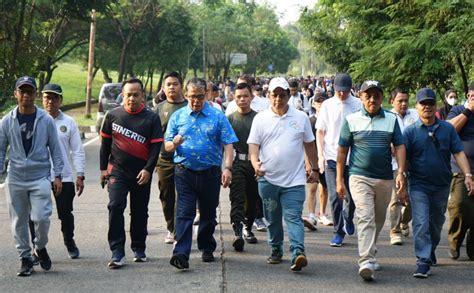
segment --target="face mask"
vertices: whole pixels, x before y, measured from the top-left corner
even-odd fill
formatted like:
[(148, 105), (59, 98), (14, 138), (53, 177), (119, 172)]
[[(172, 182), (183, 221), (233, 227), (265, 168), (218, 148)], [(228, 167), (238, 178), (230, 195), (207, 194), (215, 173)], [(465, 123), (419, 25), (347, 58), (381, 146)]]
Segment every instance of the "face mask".
[(449, 105), (453, 106), (457, 104), (457, 98), (450, 98), (446, 99), (446, 100)]

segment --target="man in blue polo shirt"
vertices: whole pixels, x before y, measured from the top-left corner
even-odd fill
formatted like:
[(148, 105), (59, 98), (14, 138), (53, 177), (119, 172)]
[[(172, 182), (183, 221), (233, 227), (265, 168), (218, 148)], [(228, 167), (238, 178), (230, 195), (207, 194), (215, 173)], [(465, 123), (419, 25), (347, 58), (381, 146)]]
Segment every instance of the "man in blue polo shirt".
[(390, 201), (393, 182), (391, 144), (394, 144), (395, 154), (398, 165), (398, 173), (395, 180), (398, 195), (404, 200), (406, 195), (405, 188), (405, 151), (404, 140), (396, 116), (392, 113), (382, 109), (383, 91), (379, 82), (370, 80), (363, 83), (361, 88), (360, 95), (363, 106), (361, 110), (347, 116), (344, 121), (341, 130), (338, 149), (336, 170), (337, 174), (336, 181), (336, 187), (339, 198), (345, 198), (346, 188), (344, 184), (344, 170), (349, 148), (351, 151), (349, 165), (349, 188), (356, 207), (357, 224), (358, 228), (359, 274), (365, 281), (372, 281), (374, 277), (374, 271), (381, 268), (375, 259), (377, 238), (385, 222), (387, 208)]
[(440, 240), (440, 235), (444, 222), (452, 175), (450, 160), (452, 154), (465, 177), (464, 182), (469, 194), (474, 194), (474, 187), (468, 161), (464, 152), (462, 143), (454, 127), (447, 122), (437, 119), (435, 115), (436, 109), (436, 97), (434, 91), (428, 88), (423, 88), (416, 93), (416, 108), (420, 118), (417, 122), (406, 128), (404, 135), (406, 140), (407, 158), (409, 165), (409, 173), (408, 180), (410, 201), (412, 205), (413, 227), (413, 234), (417, 267), (414, 277), (421, 278), (426, 278), (431, 274), (430, 266), (436, 264), (435, 250)]
[[(186, 87), (187, 91), (188, 106), (177, 110), (170, 118), (165, 137), (165, 151), (174, 152), (175, 174), (175, 184), (177, 192), (175, 229), (176, 229), (176, 242), (170, 264), (181, 270), (190, 267), (188, 262), (192, 244), (192, 227), (196, 212), (196, 201), (198, 202), (200, 211), (200, 219), (197, 239), (198, 247), (202, 252), (202, 259), (205, 263), (214, 261), (213, 253), (217, 245), (213, 236), (216, 223), (216, 209), (219, 203), (220, 184), (226, 187), (230, 185), (232, 177), (233, 143), (239, 141), (229, 121), (222, 112), (209, 105), (206, 101), (206, 92), (207, 84), (205, 80), (197, 78), (189, 80)], [(222, 148), (225, 152), (225, 169), (221, 173), (222, 156)]]

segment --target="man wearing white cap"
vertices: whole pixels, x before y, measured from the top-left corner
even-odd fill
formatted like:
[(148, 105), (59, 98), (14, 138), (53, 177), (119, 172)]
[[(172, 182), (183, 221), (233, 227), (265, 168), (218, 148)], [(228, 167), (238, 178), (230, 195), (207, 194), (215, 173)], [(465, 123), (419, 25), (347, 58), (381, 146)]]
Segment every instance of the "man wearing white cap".
[[(270, 264), (277, 264), (282, 261), (283, 251), (283, 232), (282, 217), (284, 217), (288, 231), (290, 245), (289, 249), (291, 253), (291, 271), (299, 271), (307, 265), (304, 243), (304, 225), (302, 219), (302, 214), (305, 197), (305, 183), (310, 182), (318, 182), (318, 164), (314, 142), (315, 138), (312, 132), (309, 119), (305, 113), (288, 106), (290, 96), (288, 82), (283, 77), (276, 77), (271, 80), (269, 87), (271, 108), (261, 112), (255, 116), (247, 142), (249, 146), (249, 152), (252, 165), (258, 178), (259, 193), (264, 205), (264, 216), (268, 223), (268, 241), (272, 249), (271, 255), (266, 262)], [(305, 174), (304, 152), (310, 163), (306, 168)]]

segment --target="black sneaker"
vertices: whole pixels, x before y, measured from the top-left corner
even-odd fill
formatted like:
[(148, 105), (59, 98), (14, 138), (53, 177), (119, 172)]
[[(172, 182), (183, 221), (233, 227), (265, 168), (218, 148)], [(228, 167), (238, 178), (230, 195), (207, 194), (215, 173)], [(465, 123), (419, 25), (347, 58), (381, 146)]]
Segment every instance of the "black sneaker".
[(189, 267), (189, 263), (186, 256), (181, 254), (176, 254), (172, 256), (170, 260), (170, 264), (180, 270), (188, 269)]
[(33, 251), (31, 258), (31, 260), (34, 266), (37, 265), (39, 265), (39, 260), (35, 253)]
[(268, 257), (267, 262), (269, 264), (278, 264), (282, 262), (282, 258), (283, 254), (280, 247), (274, 246), (272, 248), (272, 252), (270, 257)]
[(33, 263), (30, 258), (22, 258), (21, 261), (21, 265), (20, 269), (17, 273), (17, 276), (30, 276), (33, 271)]
[(253, 232), (250, 230), (246, 228), (243, 231), (243, 235), (246, 242), (250, 244), (256, 244), (258, 241)]
[(80, 258), (79, 257), (80, 253), (79, 250), (76, 245), (74, 241), (65, 244), (68, 252), (69, 258), (74, 259)]
[(292, 263), (290, 269), (293, 271), (301, 271), (302, 268), (307, 266), (308, 263), (306, 257), (304, 253), (300, 253), (296, 255), (296, 256), (292, 261)]
[(215, 260), (214, 255), (213, 257), (213, 252), (204, 251), (202, 254), (202, 261), (205, 262), (214, 262)]
[(430, 265), (418, 265), (417, 268), (416, 272), (413, 275), (414, 277), (419, 278), (429, 278), (427, 277), (431, 275)]
[(468, 232), (467, 231), (466, 242), (466, 248), (467, 254), (470, 260), (473, 261), (474, 259), (474, 233), (473, 228), (470, 228)]
[(35, 251), (34, 253), (39, 260), (39, 263), (42, 269), (46, 270), (50, 270), (52, 266), (52, 263), (50, 258), (47, 252), (47, 249), (45, 248), (41, 249), (35, 249)]
[(134, 251), (134, 257), (133, 261), (136, 262), (146, 262), (147, 260), (147, 258), (145, 252), (140, 250), (141, 251), (136, 250), (138, 251)]
[(119, 269), (123, 267), (125, 263), (125, 255), (121, 253), (118, 253), (114, 252), (112, 256), (111, 261), (108, 263), (108, 267), (111, 269)]

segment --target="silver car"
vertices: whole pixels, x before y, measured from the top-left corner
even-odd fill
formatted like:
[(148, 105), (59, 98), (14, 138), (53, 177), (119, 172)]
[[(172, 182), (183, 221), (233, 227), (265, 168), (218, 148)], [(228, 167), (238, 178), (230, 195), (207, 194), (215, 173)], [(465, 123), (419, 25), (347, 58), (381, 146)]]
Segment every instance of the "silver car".
[(99, 133), (99, 131), (106, 112), (116, 107), (120, 106), (121, 101), (120, 96), (122, 88), (122, 83), (106, 83), (102, 85), (99, 95), (99, 103), (97, 117), (97, 122), (96, 126)]

